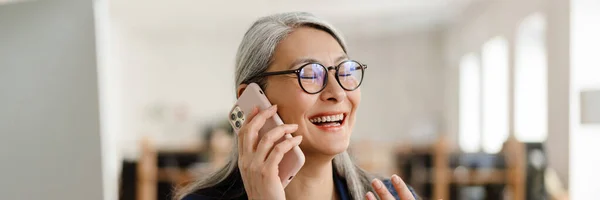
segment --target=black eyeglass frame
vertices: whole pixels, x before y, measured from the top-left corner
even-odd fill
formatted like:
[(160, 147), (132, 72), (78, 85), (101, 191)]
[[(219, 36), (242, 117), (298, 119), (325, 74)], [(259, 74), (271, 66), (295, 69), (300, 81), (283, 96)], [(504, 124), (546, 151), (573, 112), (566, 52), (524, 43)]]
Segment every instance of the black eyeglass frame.
[[(297, 79), (299, 84), (303, 91), (310, 94), (315, 94), (319, 93), (325, 89), (328, 83), (329, 71), (335, 68), (335, 78), (338, 83), (344, 90), (348, 91), (352, 91), (358, 89), (362, 83), (364, 79), (364, 75), (366, 68), (367, 70), (367, 65), (354, 60), (345, 60), (336, 66), (332, 66), (326, 67), (320, 63), (312, 62), (307, 63), (303, 65), (297, 69), (271, 72), (265, 72), (255, 77), (264, 77), (276, 75), (292, 74), (292, 73), (296, 74)], [(303, 86), (301, 82), (300, 72), (301, 72), (303, 68), (307, 66), (313, 64), (317, 64), (325, 69), (325, 76), (323, 85), (319, 91), (315, 92), (308, 92)], [(344, 87), (341, 83), (339, 79), (339, 68), (344, 64), (348, 62), (353, 62), (358, 64), (362, 68), (361, 73), (361, 79), (359, 83), (355, 88), (351, 89)]]

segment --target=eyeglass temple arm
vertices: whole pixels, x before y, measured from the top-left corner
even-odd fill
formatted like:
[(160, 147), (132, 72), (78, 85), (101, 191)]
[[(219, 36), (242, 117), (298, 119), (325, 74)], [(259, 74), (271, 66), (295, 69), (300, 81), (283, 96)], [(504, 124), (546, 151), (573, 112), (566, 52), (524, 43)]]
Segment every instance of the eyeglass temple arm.
[(297, 70), (276, 71), (278, 72), (265, 72), (259, 75), (260, 77), (276, 75), (287, 74), (295, 73), (299, 73), (300, 70), (296, 69)]
[[(362, 64), (363, 69), (367, 69), (367, 65), (366, 64)], [(355, 70), (360, 68), (361, 67), (356, 67), (354, 68)]]

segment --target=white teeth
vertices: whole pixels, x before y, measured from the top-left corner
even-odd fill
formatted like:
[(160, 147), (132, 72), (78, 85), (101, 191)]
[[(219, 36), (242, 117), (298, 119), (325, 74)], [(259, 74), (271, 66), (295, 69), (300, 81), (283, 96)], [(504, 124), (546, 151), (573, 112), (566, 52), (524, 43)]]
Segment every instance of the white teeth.
[(330, 122), (343, 120), (344, 115), (343, 114), (339, 114), (337, 115), (326, 116), (316, 117), (314, 118), (309, 120), (310, 122), (315, 123)]

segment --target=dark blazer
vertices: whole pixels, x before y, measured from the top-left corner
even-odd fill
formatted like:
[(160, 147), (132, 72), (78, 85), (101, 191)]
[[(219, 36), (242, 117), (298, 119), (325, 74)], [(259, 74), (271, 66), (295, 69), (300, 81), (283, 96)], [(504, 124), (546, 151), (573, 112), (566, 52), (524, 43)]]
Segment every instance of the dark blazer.
[[(189, 194), (182, 199), (184, 200), (247, 200), (248, 198), (245, 192), (244, 186), (241, 177), (241, 175), (238, 170), (237, 170), (232, 173), (232, 175), (225, 180), (215, 186), (195, 191), (194, 193)], [(336, 191), (341, 200), (350, 200), (353, 199), (348, 190), (346, 180), (338, 175), (334, 168), (333, 178)], [(397, 199), (399, 199), (397, 191), (394, 188), (390, 180), (382, 180), (392, 195)], [(409, 188), (414, 197), (417, 198), (417, 196), (414, 191), (410, 186)]]

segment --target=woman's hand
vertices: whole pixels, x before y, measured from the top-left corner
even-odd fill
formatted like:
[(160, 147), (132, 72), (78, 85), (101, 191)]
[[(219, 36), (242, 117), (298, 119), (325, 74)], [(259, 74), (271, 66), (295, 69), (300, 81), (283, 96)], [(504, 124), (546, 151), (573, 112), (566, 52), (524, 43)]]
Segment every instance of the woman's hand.
[[(401, 200), (415, 200), (415, 199), (412, 193), (407, 186), (398, 175), (394, 175), (391, 177), (391, 181)], [(389, 192), (387, 188), (382, 181), (378, 180), (379, 179), (374, 179), (371, 183), (372, 187), (374, 188), (381, 200), (395, 200), (395, 197)], [(372, 192), (368, 192), (366, 196), (366, 200), (377, 200)]]
[(258, 108), (254, 108), (252, 112), (248, 117), (238, 134), (238, 151), (239, 155), (238, 160), (238, 164), (248, 199), (255, 199), (276, 200), (285, 199), (284, 189), (281, 183), (279, 176), (278, 166), (284, 155), (294, 147), (300, 144), (303, 136), (298, 136), (287, 139), (277, 144), (274, 144), (287, 133), (293, 133), (299, 127), (295, 124), (286, 124), (276, 127), (264, 134), (260, 140), (258, 138), (258, 133), (265, 123), (266, 120), (274, 115), (277, 110), (277, 106), (272, 106), (271, 108), (258, 112)]

